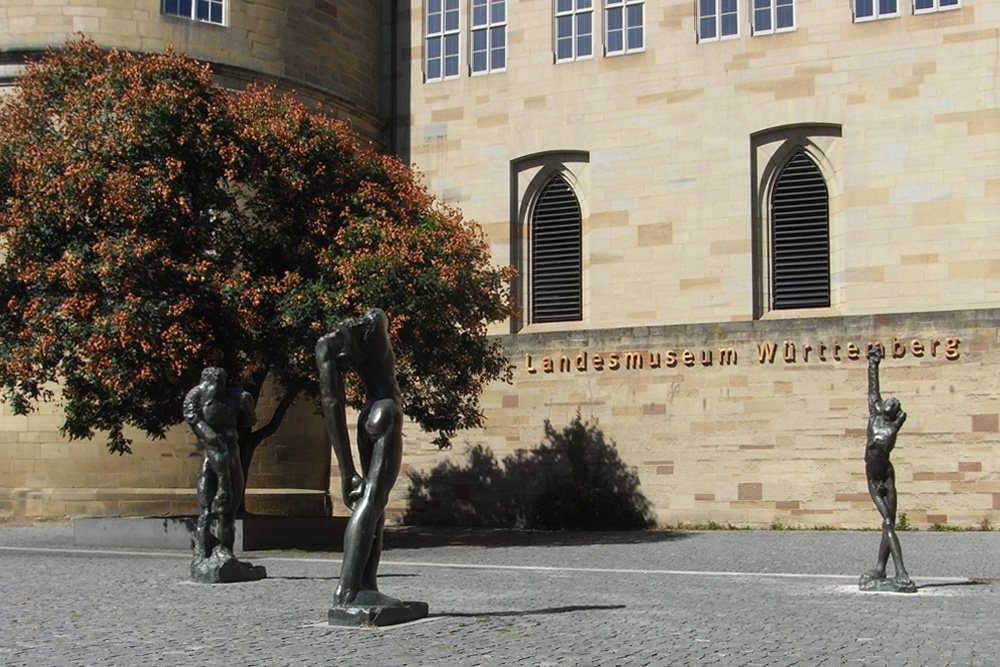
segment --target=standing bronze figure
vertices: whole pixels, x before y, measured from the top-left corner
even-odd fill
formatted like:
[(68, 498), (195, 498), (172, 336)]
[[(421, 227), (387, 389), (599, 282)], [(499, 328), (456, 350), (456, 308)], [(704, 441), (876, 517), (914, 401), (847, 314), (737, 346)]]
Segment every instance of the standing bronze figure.
[[(882, 534), (875, 568), (861, 576), (859, 586), (861, 590), (904, 592), (916, 592), (916, 587), (910, 579), (903, 563), (900, 544), (895, 529), (897, 502), (894, 467), (890, 461), (890, 454), (896, 443), (897, 435), (907, 416), (897, 399), (893, 397), (882, 399), (879, 386), (879, 365), (882, 358), (882, 347), (875, 345), (869, 349), (868, 378), (869, 417), (865, 455), (866, 476), (869, 493), (882, 518)], [(896, 576), (892, 579), (886, 579), (887, 562), (891, 554)]]
[[(381, 555), (386, 504), (401, 467), (403, 414), (400, 394), (395, 375), (395, 359), (388, 333), (388, 320), (383, 310), (371, 309), (363, 316), (343, 321), (330, 333), (320, 338), (316, 346), (316, 360), (320, 379), (321, 403), (328, 436), (340, 470), (344, 503), (353, 511), (345, 531), (342, 567), (334, 605), (329, 611), (328, 620), (331, 625), (388, 625), (418, 619), (427, 615), (427, 604), (420, 602), (404, 602), (377, 591), (377, 572)], [(357, 441), (360, 463), (360, 475), (352, 457), (345, 410), (346, 406), (342, 374), (348, 366), (358, 373), (366, 391), (366, 400), (358, 418)]]
[(200, 383), (189, 391), (183, 403), (183, 416), (194, 432), (204, 456), (198, 476), (197, 493), (199, 512), (195, 527), (193, 559), (191, 565), (192, 578), (203, 583), (219, 583), (256, 580), (266, 577), (265, 568), (238, 561), (234, 554), (236, 512), (244, 490), (244, 481), (240, 457), (240, 443), (256, 420), (253, 400), (249, 393), (235, 387), (228, 387), (226, 373), (222, 368), (210, 367), (203, 370)]

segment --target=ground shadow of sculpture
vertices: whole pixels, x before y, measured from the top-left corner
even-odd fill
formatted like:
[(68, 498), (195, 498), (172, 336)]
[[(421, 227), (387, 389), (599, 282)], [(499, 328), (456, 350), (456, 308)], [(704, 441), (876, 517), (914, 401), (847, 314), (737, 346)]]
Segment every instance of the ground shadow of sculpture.
[(645, 529), (655, 524), (650, 502), (640, 493), (638, 472), (622, 463), (613, 442), (606, 441), (602, 430), (578, 417), (560, 432), (546, 420), (545, 442), (529, 452), (522, 451), (504, 458), (501, 465), (490, 450), (480, 445), (469, 447), (468, 463), (463, 467), (446, 460), (425, 474), (411, 472), (406, 524), (475, 527), (596, 531)]

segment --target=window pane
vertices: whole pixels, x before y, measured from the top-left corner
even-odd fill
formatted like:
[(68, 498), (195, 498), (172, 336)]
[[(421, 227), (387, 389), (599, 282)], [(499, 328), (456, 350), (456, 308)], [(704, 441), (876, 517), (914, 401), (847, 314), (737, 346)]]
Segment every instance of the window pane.
[(776, 25), (777, 28), (786, 28), (793, 27), (794, 23), (794, 15), (792, 6), (780, 6), (777, 8)]
[(564, 38), (557, 40), (557, 59), (562, 60), (573, 58), (573, 52), (572, 45), (573, 47), (572, 37)]
[(737, 13), (737, 0), (721, 0), (721, 12), (725, 14), (726, 13)]
[(494, 23), (503, 23), (506, 19), (506, 9), (505, 11), (506, 0), (493, 0), (491, 15), (491, 21)]
[(586, 35), (584, 36), (580, 36), (577, 41), (578, 47), (577, 57), (580, 57), (592, 55), (592, 39), (590, 35)]
[(606, 15), (607, 19), (607, 28), (609, 32), (615, 30), (621, 30), (623, 27), (623, 13), (621, 8), (615, 8), (607, 11)]
[(754, 30), (760, 32), (772, 30), (771, 19), (771, 13), (769, 8), (763, 9), (755, 9), (754, 14)]
[(483, 50), (478, 52), (473, 52), (471, 67), (473, 72), (487, 72), (487, 53)]
[(629, 28), (627, 32), (628, 36), (628, 49), (639, 49), (643, 47), (643, 31), (641, 27), (637, 27), (633, 28)]
[(428, 59), (439, 59), (441, 55), (441, 37), (434, 37), (427, 40)]
[(459, 29), (459, 14), (457, 10), (450, 10), (445, 13), (445, 31), (454, 31)]
[(592, 34), (592, 13), (585, 13), (577, 15), (577, 34), (581, 36), (588, 36)]
[(959, 4), (959, 0), (940, 0), (940, 5), (941, 7), (950, 6), (958, 6)]
[(924, 9), (929, 9), (933, 7), (933, 0), (915, 0), (915, 9), (919, 10)]
[(700, 29), (699, 34), (702, 39), (710, 39), (717, 36), (714, 17), (709, 17), (700, 19)]
[(897, 12), (897, 0), (879, 0), (879, 14), (892, 14)]
[(627, 23), (629, 27), (641, 27), (643, 23), (643, 6), (641, 5), (632, 5), (627, 8)]
[(492, 46), (490, 54), (490, 67), (494, 70), (499, 70), (505, 68), (506, 41), (505, 28), (503, 27), (491, 28), (491, 36)]
[(573, 0), (557, 0), (556, 7), (556, 12), (565, 12), (572, 11), (573, 7)]
[(474, 27), (485, 26), (487, 23), (487, 8), (484, 3), (479, 5), (474, 5), (472, 9), (472, 24)]
[(874, 15), (874, 9), (873, 0), (855, 0), (855, 15), (858, 17), (870, 17)]
[(618, 30), (613, 32), (608, 31), (607, 40), (607, 49), (609, 53), (618, 53), (624, 51), (623, 34), (622, 30)]
[(558, 17), (556, 25), (557, 38), (565, 38), (572, 37), (573, 33), (572, 24), (572, 17), (568, 16), (564, 17)]
[(505, 68), (505, 49), (501, 48), (494, 48), (491, 52), (491, 60), (490, 67), (494, 70), (500, 70)]
[(457, 76), (459, 72), (458, 67), (458, 35), (446, 35), (444, 44), (445, 58), (444, 74), (446, 77)]
[(724, 36), (738, 34), (738, 27), (737, 16), (734, 14), (726, 14), (722, 17), (721, 26), (721, 34)]
[(715, 15), (715, 0), (700, 0), (700, 12), (699, 10), (700, 17), (704, 18), (711, 17)]
[(577, 9), (587, 9), (592, 8), (592, 0), (578, 0)]

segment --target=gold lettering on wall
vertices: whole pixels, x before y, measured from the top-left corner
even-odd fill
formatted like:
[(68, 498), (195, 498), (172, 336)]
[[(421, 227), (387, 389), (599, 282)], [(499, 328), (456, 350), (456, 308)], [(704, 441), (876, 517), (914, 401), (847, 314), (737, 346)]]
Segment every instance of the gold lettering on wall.
[[(951, 361), (959, 359), (961, 340), (953, 336), (937, 339), (902, 338), (893, 335), (887, 343), (877, 340), (869, 340), (860, 345), (855, 342), (842, 343), (836, 338), (826, 341), (799, 342), (790, 340), (755, 342), (753, 352), (758, 365), (791, 364), (801, 363), (814, 364), (851, 362), (866, 358), (873, 348), (879, 347), (884, 355), (898, 360), (911, 356), (917, 359), (941, 358)], [(531, 354), (524, 354), (523, 370), (530, 374), (537, 374), (539, 370), (547, 374), (598, 371), (620, 372), (649, 370), (682, 366), (692, 368), (698, 365), (705, 367), (738, 365), (740, 355), (735, 347), (704, 348), (695, 349), (631, 350), (591, 352), (587, 350), (571, 353), (548, 354), (540, 356), (538, 368)]]

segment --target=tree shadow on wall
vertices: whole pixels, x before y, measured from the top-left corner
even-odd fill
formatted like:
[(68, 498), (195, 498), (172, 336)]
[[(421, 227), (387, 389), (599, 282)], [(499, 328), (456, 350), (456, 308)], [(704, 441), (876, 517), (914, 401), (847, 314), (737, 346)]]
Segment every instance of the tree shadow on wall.
[(446, 460), (426, 474), (409, 472), (408, 510), (403, 520), (408, 525), (603, 531), (645, 529), (655, 524), (650, 502), (640, 493), (638, 472), (622, 463), (613, 442), (606, 441), (602, 432), (594, 425), (583, 421), (579, 416), (560, 432), (545, 420), (545, 441), (532, 451), (521, 451), (506, 457), (499, 463), (491, 450), (481, 445), (472, 446), (467, 450), (468, 462), (464, 467)]

